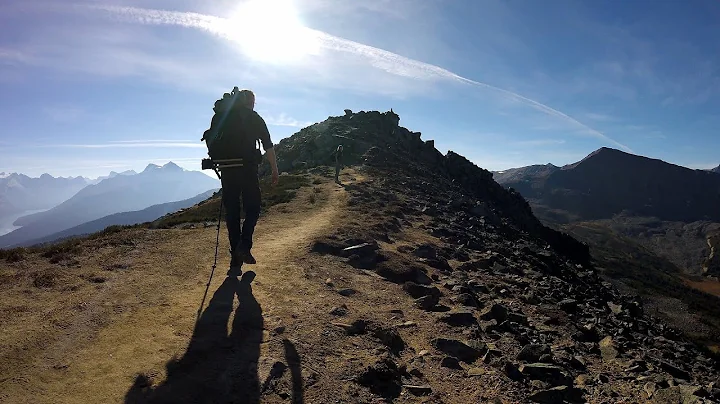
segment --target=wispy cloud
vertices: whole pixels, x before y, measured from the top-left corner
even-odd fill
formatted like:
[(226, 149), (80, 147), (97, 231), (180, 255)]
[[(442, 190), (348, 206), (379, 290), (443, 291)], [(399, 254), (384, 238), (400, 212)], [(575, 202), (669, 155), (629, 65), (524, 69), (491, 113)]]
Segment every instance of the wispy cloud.
[(664, 134), (658, 131), (653, 131), (649, 133), (648, 133), (642, 136), (646, 139), (667, 139), (667, 136)]
[(590, 112), (588, 112), (583, 114), (583, 116), (590, 120), (602, 122), (612, 122), (617, 120), (613, 117), (609, 115), (600, 113)]
[(206, 144), (199, 142), (149, 142), (144, 141), (140, 142), (119, 142), (99, 144), (61, 144), (38, 146), (41, 147), (53, 147), (70, 148), (93, 149), (118, 148), (205, 148)]
[[(375, 68), (397, 76), (426, 81), (443, 80), (466, 84), (489, 90), (504, 98), (521, 103), (543, 113), (556, 118), (577, 129), (579, 133), (597, 138), (624, 150), (632, 152), (630, 148), (614, 140), (603, 133), (552, 107), (517, 93), (482, 82), (466, 78), (441, 67), (405, 57), (391, 52), (308, 28), (302, 28), (302, 34), (312, 38), (321, 49), (360, 56)], [(198, 29), (232, 41), (238, 40), (236, 33), (228, 19), (196, 13), (159, 10), (132, 7), (94, 6), (94, 8), (109, 12), (115, 17), (142, 24), (161, 25), (173, 25)]]
[(131, 140), (117, 140), (107, 142), (109, 143), (116, 143), (120, 144), (129, 143), (145, 144), (150, 143), (189, 143), (188, 139), (133, 139)]
[(560, 139), (539, 139), (535, 140), (528, 140), (511, 142), (510, 145), (520, 147), (536, 147), (558, 145), (565, 144), (567, 141)]
[(313, 124), (313, 122), (305, 122), (299, 121), (293, 118), (286, 115), (285, 113), (281, 113), (281, 114), (277, 116), (269, 115), (265, 115), (264, 119), (267, 125), (278, 126), (285, 126), (290, 127), (303, 128), (309, 126)]
[(20, 51), (12, 49), (8, 49), (0, 48), (0, 65), (5, 64), (9, 65), (14, 63), (21, 62), (26, 63), (30, 58), (30, 56)]
[(74, 106), (49, 106), (42, 109), (43, 113), (47, 116), (52, 120), (59, 123), (70, 123), (75, 122), (81, 119), (86, 115), (86, 111), (82, 108)]

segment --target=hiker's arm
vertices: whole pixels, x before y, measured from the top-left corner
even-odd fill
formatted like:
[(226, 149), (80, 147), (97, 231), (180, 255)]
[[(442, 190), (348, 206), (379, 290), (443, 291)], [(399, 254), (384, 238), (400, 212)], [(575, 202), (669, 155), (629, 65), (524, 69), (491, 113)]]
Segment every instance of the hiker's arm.
[(257, 127), (259, 138), (262, 144), (263, 148), (266, 152), (272, 171), (272, 183), (275, 184), (277, 183), (279, 174), (278, 171), (276, 155), (273, 143), (272, 143), (268, 129), (266, 124), (264, 120), (257, 114)]
[(277, 164), (275, 151), (274, 147), (272, 147), (266, 151), (269, 163), (270, 163), (272, 171), (272, 180), (273, 184), (276, 184), (279, 176)]

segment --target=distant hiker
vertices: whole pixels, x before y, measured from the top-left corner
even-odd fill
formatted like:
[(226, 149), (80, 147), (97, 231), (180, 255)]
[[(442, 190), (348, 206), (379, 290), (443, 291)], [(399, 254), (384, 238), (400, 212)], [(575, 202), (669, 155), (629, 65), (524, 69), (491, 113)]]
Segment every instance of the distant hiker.
[[(252, 264), (257, 263), (251, 252), (253, 244), (253, 234), (261, 209), (261, 194), (258, 175), (258, 167), (262, 160), (262, 153), (255, 145), (261, 143), (272, 169), (272, 186), (276, 185), (279, 177), (274, 147), (266, 123), (260, 115), (254, 111), (255, 101), (254, 93), (249, 90), (238, 91), (235, 87), (232, 95), (227, 93), (213, 118), (210, 131), (217, 131), (216, 140), (208, 147), (210, 157), (214, 160), (243, 159), (243, 167), (221, 168), (222, 202), (226, 211), (226, 220), (231, 256), (230, 275), (239, 271), (241, 263)], [(241, 227), (241, 210), (244, 206), (245, 219)]]
[(343, 150), (343, 146), (340, 144), (334, 152), (333, 155), (335, 162), (335, 182), (339, 184), (339, 174), (342, 164)]

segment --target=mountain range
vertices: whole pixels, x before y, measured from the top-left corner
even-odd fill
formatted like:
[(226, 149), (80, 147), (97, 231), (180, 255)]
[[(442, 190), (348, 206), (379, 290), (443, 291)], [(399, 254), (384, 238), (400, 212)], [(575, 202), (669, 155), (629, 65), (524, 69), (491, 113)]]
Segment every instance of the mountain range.
[(94, 184), (96, 184), (106, 179), (115, 177), (119, 175), (134, 175), (138, 173), (133, 170), (128, 170), (118, 173), (119, 172), (112, 171), (106, 176), (100, 176), (93, 180), (90, 180), (89, 183)]
[(494, 176), (497, 182), (515, 189), (526, 197), (553, 208), (569, 212), (579, 219), (607, 219), (624, 212), (631, 215), (655, 217), (662, 220), (691, 222), (701, 220), (720, 221), (720, 176), (713, 172), (686, 168), (659, 160), (635, 155), (614, 149), (601, 148), (578, 162), (562, 167), (550, 165), (525, 167), (506, 171)]
[(26, 175), (17, 173), (0, 173), (0, 217), (11, 215), (28, 211), (48, 209), (68, 199), (80, 190), (88, 185), (90, 181), (83, 177), (54, 177), (48, 174), (44, 174), (36, 178), (32, 178)]
[(33, 240), (42, 239), (55, 233), (116, 213), (138, 211), (154, 205), (170, 202), (186, 200), (205, 192), (219, 188), (219, 181), (200, 172), (184, 170), (171, 162), (161, 166), (150, 164), (141, 173), (110, 176), (96, 184), (87, 185), (70, 198), (49, 210), (22, 217), (15, 221), (15, 225), (22, 227), (0, 237), (0, 247), (5, 246), (25, 245)]
[(578, 162), (561, 167), (550, 164), (522, 167), (493, 173), (494, 179), (504, 186), (517, 190), (529, 201), (535, 214), (545, 223), (567, 231), (597, 247), (608, 242), (609, 238), (619, 237), (653, 253), (660, 259), (668, 261), (667, 267), (675, 267), (675, 272), (693, 275), (720, 275), (720, 267), (714, 253), (720, 231), (720, 176), (717, 172), (720, 168), (712, 170), (696, 170), (610, 148), (600, 148)]
[(216, 192), (213, 190), (209, 190), (191, 198), (180, 201), (157, 204), (141, 210), (128, 212), (117, 213), (100, 218), (38, 239), (28, 241), (23, 243), (25, 245), (34, 245), (52, 242), (58, 240), (65, 239), (69, 237), (86, 235), (101, 231), (110, 226), (124, 226), (150, 222), (170, 213), (174, 213), (195, 205), (210, 198)]

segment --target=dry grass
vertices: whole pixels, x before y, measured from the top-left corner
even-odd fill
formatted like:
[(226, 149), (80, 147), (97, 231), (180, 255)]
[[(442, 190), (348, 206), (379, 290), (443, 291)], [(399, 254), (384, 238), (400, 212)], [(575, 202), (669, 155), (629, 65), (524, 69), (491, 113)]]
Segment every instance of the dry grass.
[[(150, 225), (154, 228), (170, 228), (181, 224), (209, 222), (217, 221), (220, 204), (219, 193), (214, 196), (193, 207), (184, 210), (178, 213), (171, 214), (157, 220)], [(262, 178), (260, 182), (262, 199), (261, 205), (263, 209), (279, 204), (290, 202), (296, 195), (298, 189), (309, 185), (310, 179), (304, 175), (285, 175), (280, 177), (276, 187), (272, 187), (269, 178)]]
[[(135, 377), (142, 372), (153, 387), (172, 386), (180, 392), (184, 385), (212, 387), (214, 380), (207, 383), (199, 370), (207, 371), (210, 376), (217, 362), (210, 360), (186, 381), (169, 376), (167, 372), (178, 364), (172, 359), (186, 354), (197, 311), (213, 259), (215, 228), (150, 230), (141, 228), (118, 229), (88, 238), (68, 240), (56, 245), (23, 252), (24, 260), (0, 263), (0, 328), (0, 401), (41, 403), (122, 402), (125, 396), (137, 393), (133, 388)], [(311, 239), (332, 229), (345, 201), (342, 188), (324, 181), (318, 185), (320, 192), (298, 186), (296, 202), (281, 197), (286, 203), (271, 207), (258, 224), (255, 254), (259, 262), (253, 269), (257, 274), (252, 296), (265, 311), (258, 320), (268, 322), (267, 330), (283, 322), (289, 330), (302, 323), (319, 325), (317, 302), (304, 298), (323, 293), (324, 284), (311, 282), (301, 275), (308, 269), (304, 256)], [(208, 308), (222, 283), (228, 263), (226, 234), (223, 227), (218, 266), (204, 309)], [(279, 337), (261, 348), (262, 354), (277, 358), (291, 348), (304, 353), (309, 339), (294, 345)], [(262, 361), (258, 366), (259, 377), (266, 377), (268, 370)], [(316, 204), (306, 203), (311, 194), (316, 197)], [(75, 260), (77, 265), (63, 265), (69, 259)], [(309, 367), (323, 368), (324, 364), (317, 362)], [(284, 177), (285, 184), (294, 179)], [(226, 357), (220, 349), (216, 354)]]
[(720, 282), (711, 280), (706, 280), (696, 281), (685, 279), (685, 284), (690, 287), (703, 292), (709, 294), (720, 297)]

